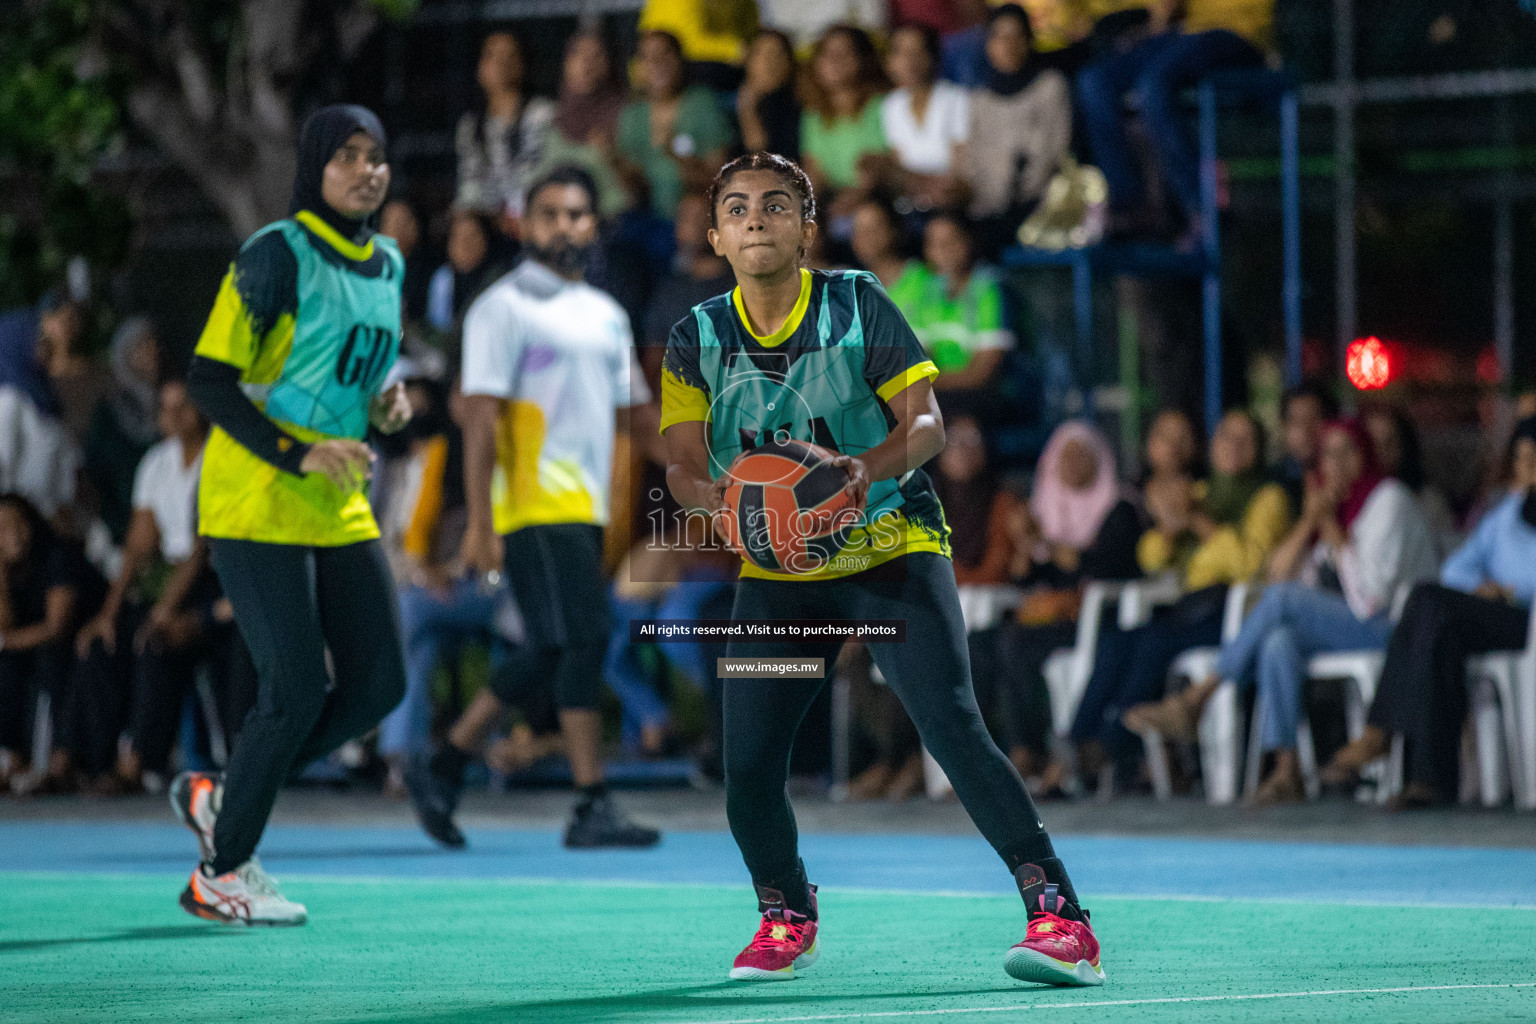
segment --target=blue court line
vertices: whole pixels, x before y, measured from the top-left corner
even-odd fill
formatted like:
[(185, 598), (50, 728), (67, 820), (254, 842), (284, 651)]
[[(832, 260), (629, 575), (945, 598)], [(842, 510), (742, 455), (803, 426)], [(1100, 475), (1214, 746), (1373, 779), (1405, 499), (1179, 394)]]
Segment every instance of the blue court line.
[[(1069, 865), (1076, 887), (1085, 894), (1227, 898), (1288, 898), (1323, 901), (1536, 907), (1536, 850), (1246, 842), (1208, 839), (1074, 836), (1055, 840), (1058, 853)], [(749, 881), (732, 838), (725, 832), (670, 832), (656, 849), (634, 851), (565, 851), (554, 830), (468, 829), (469, 850), (441, 851), (416, 829), (400, 827), (326, 827), (273, 825), (266, 833), (260, 855), (273, 874), (402, 878), (519, 878), (745, 885)], [(1010, 893), (1012, 879), (980, 837), (819, 833), (801, 835), (801, 851), (813, 880), (828, 887)], [(176, 824), (27, 822), (0, 824), (0, 871), (179, 874), (190, 870), (195, 852), (191, 836)]]

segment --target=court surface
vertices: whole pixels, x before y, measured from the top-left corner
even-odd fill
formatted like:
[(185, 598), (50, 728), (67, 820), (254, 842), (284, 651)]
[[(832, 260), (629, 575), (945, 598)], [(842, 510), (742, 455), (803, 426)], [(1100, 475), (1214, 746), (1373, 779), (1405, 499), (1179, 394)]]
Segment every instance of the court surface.
[(821, 890), (823, 956), (792, 983), (745, 985), (725, 980), (730, 960), (755, 929), (755, 905), (730, 836), (720, 831), (673, 831), (650, 852), (566, 852), (551, 829), (471, 828), (469, 851), (444, 854), (407, 826), (273, 825), (262, 848), (264, 864), (311, 913), (307, 927), (283, 930), (233, 929), (188, 918), (175, 903), (194, 853), (192, 838), (172, 823), (0, 820), (0, 1022), (341, 1021), (440, 1024), (591, 1022), (772, 1024), (819, 1021), (1341, 1021), (1484, 1022), (1536, 1020), (1536, 849), (1071, 836), (1057, 840), (1102, 938), (1109, 983), (1097, 989), (1056, 990), (1018, 984), (1001, 971), (1002, 954), (1024, 933), (1023, 907), (991, 850), (972, 835), (804, 834), (803, 854)]

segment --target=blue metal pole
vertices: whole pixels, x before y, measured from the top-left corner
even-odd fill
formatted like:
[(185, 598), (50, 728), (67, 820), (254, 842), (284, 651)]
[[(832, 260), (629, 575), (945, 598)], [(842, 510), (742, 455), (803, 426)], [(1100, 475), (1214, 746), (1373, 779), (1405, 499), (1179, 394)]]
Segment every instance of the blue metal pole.
[(1222, 412), (1221, 287), (1220, 245), (1217, 200), (1217, 148), (1216, 92), (1213, 82), (1201, 82), (1198, 91), (1199, 112), (1200, 190), (1203, 267), (1202, 295), (1205, 361), (1205, 423), (1208, 434), (1213, 432)]
[(1283, 93), (1280, 102), (1281, 188), (1283, 248), (1283, 276), (1282, 293), (1285, 347), (1284, 380), (1289, 387), (1299, 384), (1302, 376), (1301, 269), (1301, 233), (1299, 191), (1299, 91), (1292, 86)]

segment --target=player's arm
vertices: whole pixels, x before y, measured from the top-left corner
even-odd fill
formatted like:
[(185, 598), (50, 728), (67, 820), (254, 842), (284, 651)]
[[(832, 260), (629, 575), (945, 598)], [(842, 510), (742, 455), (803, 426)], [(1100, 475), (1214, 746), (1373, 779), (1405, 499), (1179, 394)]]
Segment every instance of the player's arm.
[(712, 514), (721, 507), (728, 478), (723, 473), (717, 481), (712, 473), (706, 429), (710, 414), (710, 392), (700, 373), (698, 343), (687, 328), (687, 320), (674, 328), (668, 342), (662, 371), (660, 428), (666, 447), (666, 475), (668, 487), (676, 500), (687, 510), (701, 509)]
[(466, 514), (466, 530), (459, 557), (466, 569), (483, 574), (499, 573), (502, 563), (502, 543), (495, 531), (491, 494), (496, 462), (497, 432), (507, 401), (515, 394), (516, 370), (522, 336), (513, 316), (493, 291), (474, 302), (465, 316), (461, 373), (464, 418), (462, 428)]
[(491, 503), (491, 493), (496, 457), (496, 428), (502, 414), (504, 400), (497, 396), (481, 394), (463, 396), (464, 420), (462, 430), (467, 524), (461, 551), (461, 560), (466, 568), (482, 573), (498, 571), (502, 561), (500, 541), (495, 532)]
[(663, 431), (667, 452), (667, 466), (666, 477), (669, 489), (680, 505), (689, 510), (702, 510), (712, 514), (723, 506), (725, 489), (730, 479), (723, 473), (717, 481), (709, 473), (709, 454), (703, 421), (683, 421), (668, 426)]
[(886, 403), (897, 421), (885, 440), (859, 456), (839, 455), (833, 462), (844, 467), (849, 476), (848, 492), (862, 505), (872, 482), (902, 476), (926, 463), (943, 449), (946, 442), (942, 418), (929, 378), (921, 377), (889, 398)]

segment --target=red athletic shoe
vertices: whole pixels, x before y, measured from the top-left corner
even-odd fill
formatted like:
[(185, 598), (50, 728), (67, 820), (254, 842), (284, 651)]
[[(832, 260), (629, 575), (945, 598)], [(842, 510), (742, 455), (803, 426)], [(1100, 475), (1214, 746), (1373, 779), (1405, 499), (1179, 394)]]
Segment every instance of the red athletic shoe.
[[(775, 890), (758, 887), (758, 893), (762, 919), (759, 930), (749, 945), (736, 957), (729, 976), (733, 980), (758, 981), (793, 980), (796, 970), (810, 967), (819, 956), (818, 921), (785, 908), (782, 894)], [(816, 885), (810, 887), (812, 911), (816, 909)]]
[[(1020, 869), (1022, 891), (1035, 901), (1029, 907), (1029, 921), (1025, 939), (1010, 949), (1005, 960), (1005, 971), (1017, 980), (1060, 986), (1095, 986), (1104, 984), (1105, 974), (1100, 964), (1100, 947), (1089, 922), (1087, 913), (1060, 898), (1056, 884), (1044, 884), (1044, 874), (1038, 867), (1027, 865)], [(1026, 875), (1030, 869), (1038, 881), (1031, 886)]]

